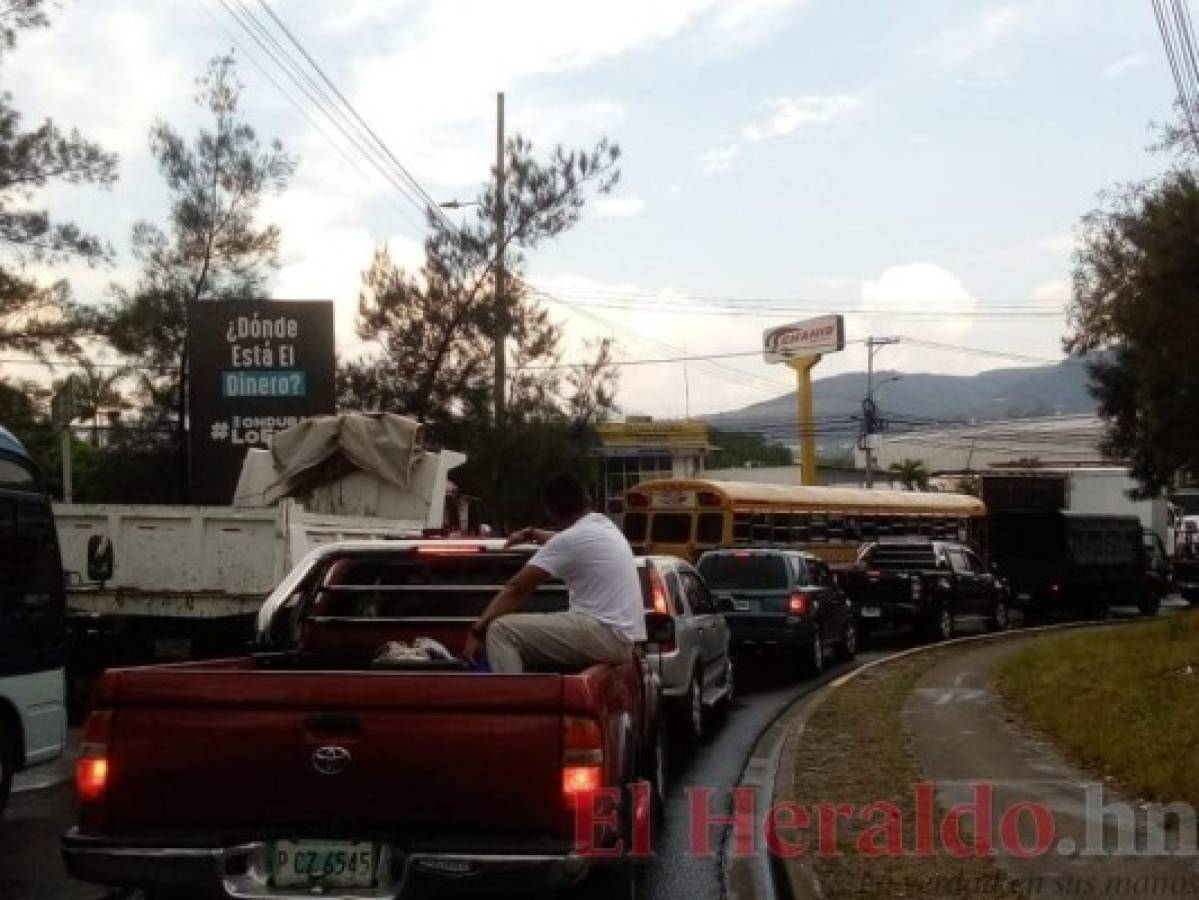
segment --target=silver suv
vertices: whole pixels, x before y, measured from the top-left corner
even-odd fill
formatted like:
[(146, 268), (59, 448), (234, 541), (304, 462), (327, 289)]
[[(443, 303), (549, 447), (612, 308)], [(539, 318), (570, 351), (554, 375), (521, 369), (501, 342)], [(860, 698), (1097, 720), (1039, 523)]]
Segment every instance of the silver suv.
[(670, 643), (648, 645), (647, 658), (652, 669), (659, 673), (668, 714), (673, 716), (679, 731), (693, 744), (702, 740), (713, 712), (731, 706), (734, 696), (734, 673), (729, 629), (703, 579), (691, 565), (674, 557), (651, 556), (637, 558), (646, 612), (671, 616), (674, 624), (674, 637)]

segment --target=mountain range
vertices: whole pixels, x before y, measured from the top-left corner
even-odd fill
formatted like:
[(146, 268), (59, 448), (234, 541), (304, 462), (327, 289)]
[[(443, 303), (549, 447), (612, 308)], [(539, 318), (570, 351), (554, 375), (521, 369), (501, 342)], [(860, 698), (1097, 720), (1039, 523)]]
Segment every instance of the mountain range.
[[(1050, 366), (993, 369), (968, 376), (881, 371), (874, 374), (875, 400), (878, 412), (892, 432), (945, 424), (1052, 415), (1095, 414), (1096, 402), (1088, 390), (1087, 361), (1073, 358)], [(859, 431), (867, 383), (866, 372), (852, 372), (816, 380), (813, 385), (816, 426), (822, 450), (845, 447)], [(759, 433), (782, 444), (796, 444), (796, 392), (792, 392), (749, 406), (703, 417), (713, 428)]]

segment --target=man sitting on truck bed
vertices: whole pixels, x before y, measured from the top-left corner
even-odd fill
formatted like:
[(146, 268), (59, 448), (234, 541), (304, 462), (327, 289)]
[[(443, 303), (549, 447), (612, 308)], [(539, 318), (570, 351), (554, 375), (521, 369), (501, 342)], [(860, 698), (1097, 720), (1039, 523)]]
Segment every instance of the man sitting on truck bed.
[[(556, 532), (527, 527), (509, 536), (508, 545), (531, 542), (544, 545), (499, 592), (471, 628), (465, 650), (467, 659), (476, 659), (484, 641), (491, 670), (500, 673), (520, 673), (528, 666), (581, 670), (595, 663), (620, 664), (629, 658), (634, 644), (646, 638), (643, 601), (633, 553), (621, 531), (604, 515), (593, 512), (587, 490), (576, 477), (564, 473), (551, 478), (543, 491), (543, 502)], [(566, 613), (517, 613), (525, 599), (549, 578), (559, 578), (570, 591), (570, 607)]]

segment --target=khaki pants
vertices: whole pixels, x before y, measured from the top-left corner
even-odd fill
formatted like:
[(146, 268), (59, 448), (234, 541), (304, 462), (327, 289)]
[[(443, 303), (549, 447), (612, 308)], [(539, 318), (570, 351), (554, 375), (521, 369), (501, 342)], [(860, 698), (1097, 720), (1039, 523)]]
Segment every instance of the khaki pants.
[(580, 671), (596, 663), (620, 664), (630, 658), (632, 645), (607, 625), (589, 616), (572, 612), (556, 613), (518, 613), (506, 615), (493, 621), (488, 627), (486, 639), (487, 656), (492, 670), (498, 673), (522, 673), (526, 666), (551, 666)]

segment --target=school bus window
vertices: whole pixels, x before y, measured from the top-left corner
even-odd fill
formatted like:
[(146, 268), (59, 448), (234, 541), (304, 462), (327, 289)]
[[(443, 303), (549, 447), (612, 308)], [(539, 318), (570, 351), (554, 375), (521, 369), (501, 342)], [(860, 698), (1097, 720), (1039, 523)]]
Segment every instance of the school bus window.
[(756, 514), (754, 518), (753, 529), (753, 541), (756, 543), (770, 543), (772, 540), (772, 517), (768, 514)]
[(861, 537), (862, 540), (872, 540), (876, 538), (878, 534), (878, 521), (871, 517), (861, 517), (858, 521)]
[(809, 526), (809, 540), (813, 542), (826, 542), (828, 539), (828, 524), (825, 519), (812, 517)]
[(698, 516), (697, 526), (696, 541), (701, 544), (719, 544), (723, 541), (724, 515), (720, 513), (703, 513)]
[(810, 539), (810, 517), (803, 515), (796, 515), (792, 517), (792, 541), (801, 543), (806, 542)]
[(685, 513), (658, 513), (653, 516), (651, 528), (651, 536), (653, 541), (665, 543), (688, 543), (691, 539), (691, 531), (692, 515)]
[(831, 541), (841, 541), (845, 539), (846, 535), (846, 528), (844, 519), (834, 517), (828, 520), (828, 539)]
[(624, 533), (626, 537), (630, 542), (635, 543), (644, 542), (646, 537), (647, 525), (647, 514), (640, 512), (630, 512), (625, 515), (623, 526)]
[(788, 514), (776, 514), (773, 516), (772, 531), (772, 542), (779, 544), (786, 544), (790, 542), (790, 529), (792, 517)]
[(749, 543), (752, 538), (752, 526), (753, 518), (751, 514), (739, 513), (734, 515), (733, 534), (733, 539), (735, 543)]

